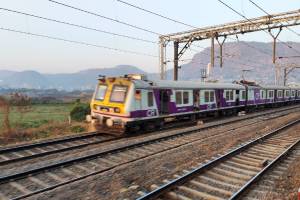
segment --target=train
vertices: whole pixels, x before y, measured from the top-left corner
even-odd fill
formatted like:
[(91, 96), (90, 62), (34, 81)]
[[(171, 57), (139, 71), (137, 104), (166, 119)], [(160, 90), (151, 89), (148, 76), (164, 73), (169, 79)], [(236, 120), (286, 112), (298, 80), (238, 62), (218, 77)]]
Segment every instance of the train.
[(154, 130), (159, 129), (167, 123), (185, 119), (193, 121), (209, 116), (232, 115), (243, 111), (245, 112), (270, 107), (270, 108), (299, 103), (300, 101), (300, 87), (290, 87), (274, 85), (259, 85), (252, 82), (241, 81), (232, 83), (228, 83), (192, 81), (148, 80), (146, 76), (137, 74), (131, 74), (118, 77), (110, 77), (100, 76), (90, 104), (91, 110), (90, 120), (98, 127), (121, 130), (122, 133), (132, 133), (141, 130)]

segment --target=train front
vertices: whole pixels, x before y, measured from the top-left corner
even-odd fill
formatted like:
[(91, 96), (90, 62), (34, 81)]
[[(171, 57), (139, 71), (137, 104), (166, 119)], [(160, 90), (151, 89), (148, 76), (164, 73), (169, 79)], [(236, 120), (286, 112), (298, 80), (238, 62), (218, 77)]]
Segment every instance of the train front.
[(131, 120), (129, 110), (131, 99), (130, 97), (133, 89), (132, 82), (129, 78), (123, 77), (100, 77), (96, 88), (90, 105), (91, 107), (91, 115), (93, 124), (95, 125), (97, 129), (105, 129), (109, 128), (111, 132), (117, 130), (118, 133), (124, 133), (126, 127), (126, 123)]

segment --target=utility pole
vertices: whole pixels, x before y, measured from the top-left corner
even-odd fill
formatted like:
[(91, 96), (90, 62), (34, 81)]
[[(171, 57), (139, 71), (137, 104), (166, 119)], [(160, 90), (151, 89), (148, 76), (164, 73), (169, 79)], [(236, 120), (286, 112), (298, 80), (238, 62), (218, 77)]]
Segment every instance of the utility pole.
[(219, 45), (219, 50), (220, 48), (219, 52), (220, 62), (220, 66), (222, 69), (223, 65), (223, 45), (226, 39), (226, 35), (225, 35), (223, 40), (220, 42), (217, 36), (216, 39)]
[(269, 33), (273, 39), (273, 56), (272, 60), (273, 64), (275, 64), (276, 58), (276, 41), (282, 29), (282, 28), (281, 26), (277, 34), (275, 35), (272, 34), (271, 29), (268, 30)]
[(178, 79), (178, 67), (179, 69), (178, 64), (178, 51), (179, 45), (178, 41), (174, 41), (174, 81), (177, 81)]
[(211, 41), (211, 55), (210, 53), (211, 58), (211, 62), (209, 63), (211, 63), (211, 67), (214, 67), (214, 37), (212, 34)]

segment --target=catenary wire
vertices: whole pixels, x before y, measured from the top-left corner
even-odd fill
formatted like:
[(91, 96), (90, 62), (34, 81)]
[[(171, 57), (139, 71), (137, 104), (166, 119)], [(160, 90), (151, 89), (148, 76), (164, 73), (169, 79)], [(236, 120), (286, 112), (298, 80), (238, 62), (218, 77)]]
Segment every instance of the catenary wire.
[(78, 44), (82, 45), (89, 46), (106, 49), (120, 52), (134, 54), (136, 55), (140, 55), (152, 57), (159, 57), (157, 56), (140, 52), (127, 50), (123, 49), (120, 49), (112, 47), (95, 44), (79, 41), (73, 40), (52, 36), (41, 34), (34, 33), (28, 32), (23, 31), (9, 28), (0, 27), (0, 30), (4, 30), (7, 31), (12, 32), (29, 35), (39, 37), (56, 40), (61, 41)]

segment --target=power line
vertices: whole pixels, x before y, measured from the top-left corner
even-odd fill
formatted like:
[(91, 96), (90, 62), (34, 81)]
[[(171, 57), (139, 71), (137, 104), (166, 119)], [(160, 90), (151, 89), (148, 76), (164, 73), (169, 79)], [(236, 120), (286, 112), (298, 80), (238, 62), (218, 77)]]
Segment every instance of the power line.
[(128, 6), (138, 9), (143, 11), (154, 15), (165, 19), (179, 24), (184, 25), (188, 27), (195, 28), (199, 28), (194, 26), (193, 26), (183, 22), (170, 18), (160, 14), (146, 9), (138, 6), (131, 3), (129, 3), (125, 1), (121, 0), (116, 0), (119, 2)]
[(95, 44), (72, 40), (67, 39), (53, 36), (46, 35), (34, 33), (13, 29), (8, 28), (0, 27), (0, 30), (4, 30), (6, 31), (18, 33), (28, 35), (45, 38), (55, 40), (61, 41), (78, 44), (82, 45), (89, 46), (106, 49), (120, 52), (133, 54), (137, 55), (141, 55), (146, 56), (153, 57), (157, 58), (158, 56), (153, 55), (140, 52), (133, 51), (121, 49), (116, 48), (112, 47)]
[[(250, 0), (248, 1), (250, 2), (259, 9), (263, 12), (269, 16), (271, 16), (269, 13), (256, 3), (254, 1)], [(289, 27), (286, 27), (288, 30), (292, 32), (298, 36), (300, 36), (300, 34), (295, 31)]]
[[(223, 0), (219, 0), (217, 1), (224, 5), (231, 10), (237, 14), (245, 19), (251, 23), (254, 23), (244, 15), (239, 12), (238, 11), (234, 9), (230, 6), (222, 1)], [(300, 52), (298, 51), (288, 44), (286, 44), (286, 43), (282, 41), (277, 38), (275, 39), (282, 43), (288, 47), (292, 49), (296, 52), (300, 54)], [(268, 32), (264, 30), (262, 31), (266, 32), (268, 35)]]
[(62, 21), (54, 19), (44, 17), (36, 15), (23, 12), (15, 10), (13, 10), (5, 8), (0, 8), (0, 10), (2, 10), (10, 12), (27, 16), (53, 22), (66, 25), (71, 26), (88, 30), (90, 30), (98, 32), (107, 34), (112, 35), (129, 39), (141, 41), (149, 43), (157, 44), (157, 42), (140, 38), (126, 35), (115, 33), (103, 30), (98, 29), (85, 26), (72, 23), (64, 21)]
[(132, 28), (134, 28), (146, 32), (160, 36), (161, 34), (150, 30), (145, 28), (140, 27), (135, 25), (130, 24), (126, 22), (115, 19), (102, 15), (89, 11), (79, 8), (66, 4), (57, 1), (51, 0), (47, 0), (49, 1), (56, 4), (73, 9), (79, 11), (92, 15), (108, 20), (113, 21), (113, 22), (128, 26)]

